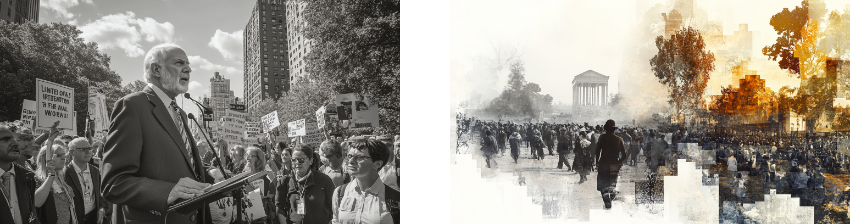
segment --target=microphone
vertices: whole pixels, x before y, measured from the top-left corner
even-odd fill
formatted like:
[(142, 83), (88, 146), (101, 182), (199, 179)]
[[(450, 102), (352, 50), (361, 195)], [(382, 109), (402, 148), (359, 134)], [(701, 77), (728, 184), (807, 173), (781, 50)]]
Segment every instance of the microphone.
[(200, 126), (192, 113), (190, 113), (186, 116), (193, 121), (201, 132), (204, 137), (210, 148), (210, 151), (212, 151), (215, 158), (215, 159), (219, 161), (218, 163), (218, 167), (220, 170), (225, 179), (229, 179), (230, 178), (226, 172), (222, 165), (223, 161), (218, 156), (216, 151), (208, 137), (206, 133), (204, 133), (204, 129)]
[(200, 110), (198, 111), (203, 111), (203, 114), (211, 114), (213, 113), (211, 109), (205, 106), (199, 102), (190, 97), (190, 95), (189, 93), (185, 93), (183, 94), (185, 98), (190, 100), (195, 103), (195, 105), (199, 107)]

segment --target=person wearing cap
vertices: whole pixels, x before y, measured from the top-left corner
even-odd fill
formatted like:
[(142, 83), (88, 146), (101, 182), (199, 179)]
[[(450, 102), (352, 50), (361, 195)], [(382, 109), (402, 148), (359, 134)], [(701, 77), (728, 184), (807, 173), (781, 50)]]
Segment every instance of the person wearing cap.
[(627, 155), (623, 141), (620, 137), (615, 135), (614, 132), (617, 128), (615, 124), (614, 120), (608, 120), (604, 126), (605, 134), (600, 136), (598, 140), (595, 156), (595, 160), (598, 167), (597, 185), (597, 189), (602, 195), (606, 210), (611, 208), (611, 202), (616, 196), (615, 188), (620, 168), (625, 160)]

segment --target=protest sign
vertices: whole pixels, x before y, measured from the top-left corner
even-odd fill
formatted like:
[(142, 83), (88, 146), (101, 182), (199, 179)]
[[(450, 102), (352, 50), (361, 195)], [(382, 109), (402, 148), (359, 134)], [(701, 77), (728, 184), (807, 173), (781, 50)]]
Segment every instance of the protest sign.
[(279, 126), (280, 122), (278, 116), (277, 111), (274, 111), (264, 116), (263, 115), (261, 119), (263, 123), (263, 131), (266, 132), (275, 128)]
[(294, 121), (288, 123), (288, 136), (291, 137), (302, 136), (306, 135), (305, 119), (302, 119)]
[(88, 118), (94, 120), (94, 128), (95, 132), (105, 131), (109, 125), (109, 119), (106, 113), (105, 96), (98, 87), (89, 87), (88, 98)]
[(337, 114), (339, 120), (350, 120), (352, 116), (352, 106), (353, 102), (357, 100), (355, 94), (350, 93), (348, 94), (340, 94), (336, 96), (335, 103), (337, 107)]
[(73, 128), (74, 96), (74, 89), (69, 87), (41, 79), (36, 79), (36, 83), (37, 127), (48, 128), (52, 126), (57, 120), (60, 121), (58, 128), (67, 130)]
[(26, 98), (23, 102), (23, 104), (21, 116), (21, 121), (24, 125), (25, 126), (31, 129), (34, 129), (35, 125), (34, 126), (37, 114), (36, 109), (36, 102), (31, 100), (26, 100)]
[(245, 129), (244, 138), (246, 143), (257, 143), (257, 140), (260, 136), (261, 122), (246, 122), (245, 125)]
[(324, 139), (324, 135), (323, 134), (320, 130), (317, 125), (317, 123), (312, 123), (312, 122), (306, 124), (306, 134), (302, 139), (303, 143), (306, 144), (316, 147), (318, 147)]
[(326, 111), (325, 106), (322, 106), (316, 111), (317, 125), (319, 129), (323, 128), (325, 125), (325, 115)]
[(353, 104), (352, 109), (354, 112), (352, 120), (352, 125), (354, 128), (375, 127), (379, 127), (378, 112), (378, 106), (372, 103), (370, 98), (365, 98), (361, 101), (355, 101)]
[(238, 145), (242, 145), (244, 136), (245, 126), (245, 121), (246, 113), (227, 109), (225, 112), (225, 116), (222, 117), (222, 133), (219, 133), (225, 141), (227, 141), (229, 146)]

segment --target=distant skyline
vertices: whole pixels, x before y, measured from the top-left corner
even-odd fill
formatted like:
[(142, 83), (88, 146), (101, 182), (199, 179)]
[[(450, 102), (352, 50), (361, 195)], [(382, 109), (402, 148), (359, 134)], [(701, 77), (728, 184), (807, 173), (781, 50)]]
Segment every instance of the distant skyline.
[[(490, 95), (482, 94), (482, 101), (502, 90), (507, 81), (508, 72), (503, 69), (495, 86), (483, 86), (491, 83), (478, 81), (467, 81), (459, 87), (457, 83), (465, 73), (472, 71), (478, 58), (495, 56), (493, 46), (515, 46), (524, 64), (526, 80), (540, 85), (543, 94), (553, 95), (553, 103), (572, 104), (572, 81), (574, 76), (590, 69), (609, 77), (610, 94), (616, 94), (625, 83), (620, 83), (627, 61), (626, 50), (635, 47), (630, 45), (637, 26), (647, 16), (662, 17), (653, 13), (649, 15), (647, 11), (656, 6), (672, 8), (676, 0), (602, 1), (572, 1), (452, 0), (451, 5), (451, 40), (452, 101), (457, 102), (474, 90), (480, 94), (482, 88), (490, 88)], [(775, 66), (758, 72), (766, 81), (766, 85), (776, 91), (780, 86), (789, 84), (793, 79), (784, 76), (774, 61), (762, 62), (767, 58), (760, 53), (762, 47), (775, 43), (777, 35), (769, 23), (772, 16), (786, 8), (793, 9), (801, 4), (802, 0), (764, 0), (746, 1), (724, 0), (693, 0), (695, 8), (705, 11), (709, 21), (722, 21), (724, 35), (731, 35), (739, 29), (739, 24), (748, 24), (748, 30), (753, 32), (752, 66), (760, 68)], [(709, 82), (708, 93), (719, 92), (719, 87), (738, 82), (725, 75)], [(850, 2), (837, 0), (824, 0), (828, 11), (843, 10)], [(650, 68), (648, 59), (645, 67)]]
[[(231, 87), (236, 97), (243, 98), (243, 32), (256, 1), (240, 0), (172, 0), (148, 1), (120, 0), (41, 0), (40, 23), (47, 24), (56, 22), (76, 25), (82, 32), (81, 36), (84, 40), (98, 43), (100, 51), (109, 55), (111, 59), (110, 68), (116, 71), (122, 79), (122, 86), (137, 80), (144, 81), (142, 64), (145, 53), (156, 44), (172, 42), (181, 46), (189, 58), (192, 69), (189, 92), (194, 99), (209, 93), (210, 79), (217, 70), (223, 77), (231, 80)], [(189, 101), (183, 102), (180, 96), (178, 102), (183, 104), (185, 112), (198, 114), (197, 110)]]

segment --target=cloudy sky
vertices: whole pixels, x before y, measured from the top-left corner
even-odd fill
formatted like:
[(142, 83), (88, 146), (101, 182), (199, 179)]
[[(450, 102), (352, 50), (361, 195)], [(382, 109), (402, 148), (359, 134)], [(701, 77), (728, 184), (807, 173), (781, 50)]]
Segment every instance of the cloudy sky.
[[(621, 84), (620, 77), (626, 73), (632, 73), (624, 66), (626, 60), (624, 52), (633, 47), (636, 25), (644, 21), (647, 11), (656, 6), (672, 8), (674, 0), (591, 0), (546, 1), (507, 0), (457, 0), (451, 2), (450, 36), (451, 40), (452, 99), (456, 102), (475, 88), (492, 88), (494, 93), (502, 90), (506, 82), (507, 71), (500, 72), (498, 85), (490, 87), (481, 87), (481, 81), (474, 79), (465, 80), (457, 77), (474, 69), (475, 58), (494, 56), (492, 44), (516, 47), (526, 69), (526, 80), (540, 84), (543, 94), (552, 94), (555, 102), (572, 103), (571, 82), (574, 76), (588, 70), (593, 70), (609, 77), (609, 93), (617, 93)], [(801, 0), (755, 0), (749, 1), (727, 0), (694, 0), (695, 7), (705, 11), (709, 21), (722, 21), (724, 35), (731, 35), (738, 30), (738, 24), (749, 24), (749, 30), (753, 32), (753, 65), (760, 67), (774, 67), (763, 61), (766, 57), (761, 54), (761, 48), (774, 43), (777, 35), (769, 23), (771, 16), (787, 8), (791, 9), (801, 4)], [(759, 71), (766, 80), (766, 85), (775, 91), (790, 80), (780, 71)], [(824, 0), (828, 11), (844, 9), (849, 2), (838, 0)], [(709, 84), (725, 86), (736, 80), (730, 78), (723, 80), (714, 80)], [(459, 81), (467, 88), (456, 86)], [(649, 14), (660, 19), (661, 14)], [(649, 68), (647, 59), (645, 67)]]
[[(231, 79), (231, 87), (237, 97), (243, 97), (243, 65), (242, 34), (249, 17), (255, 1), (241, 0), (153, 0), (149, 1), (127, 0), (41, 0), (40, 23), (57, 23), (75, 24), (82, 32), (81, 36), (86, 40), (98, 43), (101, 51), (111, 57), (111, 68), (121, 76), (123, 85), (139, 80), (144, 80), (142, 63), (145, 53), (152, 47), (160, 43), (173, 42), (183, 47), (189, 57), (193, 69), (189, 92), (195, 99), (209, 91), (209, 80), (217, 71), (226, 78)], [(187, 101), (184, 106), (187, 112), (197, 114), (197, 109)]]

